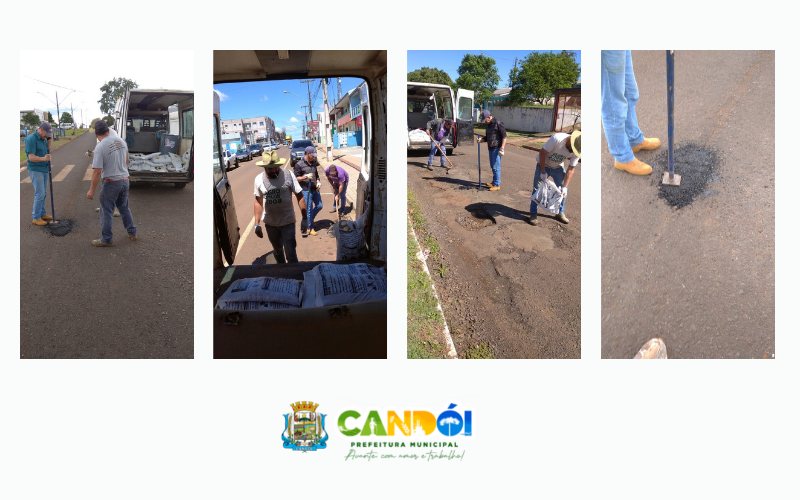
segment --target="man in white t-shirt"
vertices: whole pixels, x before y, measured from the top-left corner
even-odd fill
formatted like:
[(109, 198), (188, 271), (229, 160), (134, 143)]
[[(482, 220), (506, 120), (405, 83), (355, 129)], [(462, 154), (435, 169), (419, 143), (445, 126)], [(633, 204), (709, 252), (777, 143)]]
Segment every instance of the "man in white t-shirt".
[[(564, 195), (561, 202), (560, 212), (555, 218), (566, 225), (570, 221), (564, 214), (565, 204), (569, 183), (574, 173), (574, 169), (577, 165), (581, 156), (581, 150), (580, 131), (574, 131), (571, 135), (566, 133), (557, 133), (552, 135), (539, 152), (536, 174), (532, 191), (535, 192), (540, 182), (546, 180), (548, 176), (552, 177), (555, 184), (559, 187)], [(532, 225), (538, 225), (538, 205), (532, 199), (530, 209), (531, 214), (528, 222)], [(564, 162), (569, 158), (569, 167), (565, 167)]]
[(296, 219), (292, 201), (292, 193), (297, 198), (301, 213), (306, 213), (306, 204), (302, 194), (302, 190), (292, 170), (280, 168), (285, 164), (286, 160), (278, 157), (277, 150), (270, 153), (262, 153), (262, 160), (256, 164), (264, 167), (266, 171), (255, 178), (255, 190), (254, 215), (258, 223), (255, 227), (255, 233), (259, 238), (263, 238), (262, 223), (266, 229), (268, 239), (272, 245), (277, 263), (298, 262), (296, 250), (296, 230), (295, 225)]

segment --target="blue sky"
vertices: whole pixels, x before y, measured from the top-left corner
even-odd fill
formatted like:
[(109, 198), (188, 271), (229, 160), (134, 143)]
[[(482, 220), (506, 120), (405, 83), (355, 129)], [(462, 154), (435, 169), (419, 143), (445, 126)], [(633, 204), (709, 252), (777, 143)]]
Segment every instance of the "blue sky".
[[(465, 54), (479, 55), (482, 53), (495, 59), (496, 65), (500, 79), (499, 88), (504, 88), (508, 86), (508, 77), (510, 70), (514, 67), (515, 57), (522, 61), (530, 52), (559, 52), (563, 49), (555, 51), (500, 50), (468, 51), (407, 51), (407, 72), (411, 72), (426, 66), (446, 71), (454, 82), (458, 77), (458, 68)], [(578, 64), (582, 62), (580, 51), (575, 51)]]
[[(214, 85), (213, 89), (221, 93), (220, 110), (222, 120), (263, 116), (269, 116), (275, 123), (276, 129), (285, 129), (288, 134), (302, 131), (304, 108), (308, 103), (308, 88), (306, 83), (300, 83), (300, 80), (285, 80), (279, 81), (232, 83)], [(315, 120), (318, 112), (323, 111), (323, 95), (319, 78), (310, 83), (312, 103), (314, 108), (313, 115)], [(361, 84), (363, 80), (355, 78), (341, 78), (342, 95)], [(328, 86), (329, 106), (336, 104), (336, 79), (331, 79)], [(283, 93), (289, 91), (297, 95)], [(314, 94), (318, 94), (314, 102)]]

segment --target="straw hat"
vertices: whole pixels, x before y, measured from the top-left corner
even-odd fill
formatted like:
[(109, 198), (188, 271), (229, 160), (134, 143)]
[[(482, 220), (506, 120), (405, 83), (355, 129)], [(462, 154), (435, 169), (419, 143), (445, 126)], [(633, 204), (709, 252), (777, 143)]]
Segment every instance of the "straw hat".
[(579, 158), (581, 158), (581, 130), (575, 130), (571, 135), (571, 142), (573, 153)]
[(262, 153), (262, 160), (256, 163), (257, 166), (262, 166), (266, 168), (274, 167), (282, 167), (286, 163), (286, 159), (278, 157), (277, 151), (268, 152)]

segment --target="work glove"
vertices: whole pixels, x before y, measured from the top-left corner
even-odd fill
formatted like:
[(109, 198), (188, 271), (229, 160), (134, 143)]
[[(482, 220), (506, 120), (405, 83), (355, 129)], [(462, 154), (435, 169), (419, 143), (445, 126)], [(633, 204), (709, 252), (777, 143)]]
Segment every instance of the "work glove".
[(316, 184), (316, 189), (319, 190), (321, 185), (319, 181), (317, 181)]
[(501, 156), (504, 156), (504, 150), (502, 147), (499, 152), (500, 157)]
[(262, 238), (263, 238), (263, 233), (262, 229), (260, 225), (257, 225), (255, 228), (255, 233), (257, 237)]
[(567, 192), (568, 188), (566, 186), (562, 186), (561, 189), (562, 196), (565, 197), (567, 196)]
[(546, 173), (541, 173), (540, 176), (540, 178), (542, 181), (547, 180), (548, 176)]

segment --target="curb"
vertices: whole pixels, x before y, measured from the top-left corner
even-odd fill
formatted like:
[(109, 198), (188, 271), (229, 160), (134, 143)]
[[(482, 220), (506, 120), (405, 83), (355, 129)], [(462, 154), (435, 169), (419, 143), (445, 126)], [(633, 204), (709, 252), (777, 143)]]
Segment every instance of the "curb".
[(412, 224), (407, 213), (407, 219), (412, 235), (414, 238), (417, 249), (416, 257), (419, 261), (428, 277), (431, 278), (431, 287), (435, 296), (437, 305), (437, 309), (440, 313), (444, 324), (443, 333), (445, 337), (447, 353), (447, 357), (451, 359), (458, 359), (457, 353), (452, 340), (449, 329), (434, 283), (427, 266), (426, 261), (423, 257), (422, 251)]

